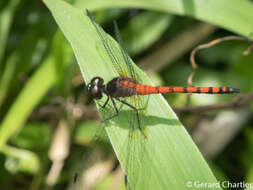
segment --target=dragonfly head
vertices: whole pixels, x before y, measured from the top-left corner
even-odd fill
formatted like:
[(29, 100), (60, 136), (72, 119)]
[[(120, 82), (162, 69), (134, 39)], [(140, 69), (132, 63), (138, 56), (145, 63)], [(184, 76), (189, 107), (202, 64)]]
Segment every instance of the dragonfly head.
[(102, 97), (103, 88), (104, 84), (103, 86), (104, 80), (102, 78), (98, 77), (94, 77), (91, 81), (87, 86), (87, 90), (90, 95), (95, 99), (101, 99)]

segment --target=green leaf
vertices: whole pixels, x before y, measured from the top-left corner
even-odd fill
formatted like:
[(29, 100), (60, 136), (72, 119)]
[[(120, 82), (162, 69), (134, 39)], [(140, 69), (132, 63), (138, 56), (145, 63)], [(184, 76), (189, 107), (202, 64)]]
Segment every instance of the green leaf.
[(11, 0), (8, 5), (4, 10), (0, 12), (0, 47), (0, 64), (1, 64), (3, 56), (5, 49), (6, 43), (8, 39), (9, 30), (11, 25), (12, 19), (14, 15), (16, 8), (19, 2), (19, 0)]
[(174, 14), (181, 15), (185, 15), (190, 16), (199, 20), (207, 22), (221, 27), (236, 33), (248, 37), (252, 33), (253, 25), (253, 13), (252, 15), (253, 7), (253, 3), (247, 0), (240, 0), (242, 1), (234, 0), (180, 0), (182, 1), (174, 0), (126, 0), (98, 0), (94, 1), (86, 0), (77, 0), (74, 6), (81, 8), (87, 8), (90, 10), (94, 10), (111, 7), (118, 7), (127, 8), (127, 7), (148, 9), (153, 10), (162, 11)]
[(145, 12), (143, 13), (138, 15), (133, 19), (130, 22), (127, 26), (127, 27), (123, 29), (121, 33), (126, 45), (126, 49), (127, 49), (129, 54), (132, 55), (139, 53), (149, 47), (153, 43), (160, 38), (163, 33), (171, 23), (173, 16), (168, 14), (163, 13), (151, 12)]
[(11, 81), (13, 77), (15, 72), (16, 64), (18, 57), (16, 52), (14, 52), (14, 53), (10, 55), (6, 62), (6, 66), (2, 75), (0, 83), (0, 92), (1, 90), (0, 97), (0, 107), (1, 107), (8, 93), (8, 91), (10, 87)]
[(52, 56), (48, 56), (48, 57), (41, 66), (34, 74), (30, 79), (13, 104), (4, 118), (1, 124), (0, 133), (0, 150), (2, 147), (12, 135), (16, 134), (22, 127), (31, 112), (47, 92), (52, 85), (55, 81), (54, 66)]
[[(60, 33), (56, 33), (54, 41), (52, 47), (63, 47), (56, 51), (52, 51), (43, 61), (36, 71), (31, 77), (19, 94), (9, 109), (2, 122), (0, 126), (0, 148), (6, 143), (9, 138), (20, 131), (30, 114), (37, 105), (43, 98), (44, 96), (55, 83), (57, 83), (57, 75), (60, 79), (60, 71), (62, 71), (59, 61), (60, 59), (63, 66), (67, 62), (72, 55), (72, 52), (69, 51), (69, 45), (63, 46), (66, 44), (66, 40), (62, 40), (60, 45), (59, 39), (62, 34)], [(61, 56), (60, 50), (64, 52), (64, 56)], [(34, 54), (37, 53), (35, 49)], [(57, 64), (54, 63), (57, 62)]]
[(6, 145), (1, 148), (1, 152), (2, 152), (7, 155), (7, 159), (5, 165), (5, 166), (10, 172), (14, 173), (22, 171), (25, 172), (33, 174), (38, 172), (40, 167), (40, 163), (39, 158), (36, 154), (30, 151), (9, 146)]
[[(186, 185), (188, 181), (192, 182), (196, 181), (213, 183), (217, 182), (210, 169), (190, 137), (171, 109), (161, 95), (152, 95), (149, 99), (147, 110), (144, 123), (146, 130), (145, 130), (147, 137), (144, 145), (145, 151), (142, 150), (138, 141), (133, 141), (131, 145), (131, 149), (137, 152), (130, 152), (131, 155), (135, 154), (134, 160), (139, 158), (143, 161), (132, 166), (142, 165), (137, 168), (131, 168), (127, 171), (127, 165), (126, 161), (128, 150), (128, 146), (129, 116), (133, 113), (128, 110), (122, 110), (119, 115), (110, 126), (106, 127), (107, 133), (118, 158), (121, 163), (123, 170), (128, 172), (128, 182), (136, 189), (189, 189)], [(44, 0), (44, 1), (52, 13), (57, 23), (70, 43), (72, 47), (86, 83), (95, 76), (100, 76), (107, 82), (117, 75), (109, 58), (96, 32), (89, 19), (82, 10), (77, 9), (62, 1), (56, 0)], [(115, 41), (103, 33), (104, 37), (107, 38), (116, 55), (120, 53), (119, 47)], [(135, 66), (134, 67), (145, 83), (152, 84), (148, 76)], [(156, 7), (161, 4), (153, 1), (146, 1)], [(101, 113), (103, 118), (105, 113)], [(131, 135), (138, 135), (137, 133)]]

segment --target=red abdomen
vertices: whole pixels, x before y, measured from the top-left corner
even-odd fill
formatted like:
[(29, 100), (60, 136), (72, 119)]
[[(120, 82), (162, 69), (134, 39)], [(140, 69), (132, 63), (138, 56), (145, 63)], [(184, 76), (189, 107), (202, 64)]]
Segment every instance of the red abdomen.
[(127, 97), (135, 95), (145, 95), (163, 93), (195, 93), (216, 94), (220, 94), (239, 93), (240, 91), (241, 90), (235, 88), (227, 87), (174, 87), (164, 86), (166, 87), (160, 86), (151, 86), (147, 85), (139, 84), (133, 79), (125, 77), (117, 77), (108, 83), (106, 89), (107, 94), (110, 94), (110, 96), (115, 97)]
[(147, 85), (137, 84), (135, 87), (138, 95), (144, 95), (162, 93), (197, 93), (216, 94), (224, 94), (233, 93), (237, 93), (241, 90), (237, 89), (228, 87), (158, 87), (160, 86), (156, 87)]

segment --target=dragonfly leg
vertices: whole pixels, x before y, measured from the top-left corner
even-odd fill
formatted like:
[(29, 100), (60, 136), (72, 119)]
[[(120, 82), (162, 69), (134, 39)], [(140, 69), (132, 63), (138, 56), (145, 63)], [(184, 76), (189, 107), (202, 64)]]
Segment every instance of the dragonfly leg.
[(77, 181), (78, 177), (78, 173), (76, 171), (74, 175), (73, 183), (74, 185)]
[(118, 98), (114, 98), (117, 100), (131, 108), (136, 112), (137, 119), (138, 125), (138, 127), (140, 130), (142, 132), (140, 124), (140, 121), (139, 116), (138, 109), (133, 106), (130, 104)]
[(104, 105), (106, 105), (108, 103), (109, 99), (111, 99), (111, 100), (113, 104), (113, 106), (115, 110), (115, 114), (103, 120), (103, 122), (105, 122), (109, 120), (114, 118), (114, 117), (118, 116), (119, 112), (115, 102), (112, 98), (109, 98), (109, 95), (108, 98), (105, 103)]
[(125, 185), (127, 188), (128, 183), (127, 179), (127, 175), (124, 176)]
[(103, 105), (102, 108), (105, 108), (108, 103), (110, 98), (109, 97), (108, 95), (107, 98), (107, 99)]
[(103, 109), (105, 108), (109, 101), (109, 96), (107, 96), (107, 99), (103, 105), (102, 105), (98, 102), (99, 107)]

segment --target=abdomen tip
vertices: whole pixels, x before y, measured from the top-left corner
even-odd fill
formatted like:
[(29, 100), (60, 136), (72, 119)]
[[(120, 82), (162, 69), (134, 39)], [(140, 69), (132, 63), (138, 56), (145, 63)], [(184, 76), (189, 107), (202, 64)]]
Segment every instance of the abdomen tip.
[(234, 88), (230, 88), (230, 92), (233, 93), (240, 93), (240, 89)]

